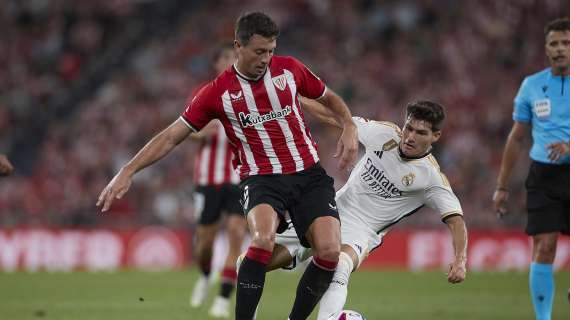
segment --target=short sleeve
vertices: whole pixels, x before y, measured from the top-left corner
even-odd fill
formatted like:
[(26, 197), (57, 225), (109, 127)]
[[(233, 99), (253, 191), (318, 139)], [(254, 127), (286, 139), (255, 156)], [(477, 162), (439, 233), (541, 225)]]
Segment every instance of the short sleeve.
[(532, 108), (529, 97), (529, 88), (530, 90), (528, 78), (525, 78), (522, 83), (516, 96), (514, 100), (514, 105), (513, 120), (519, 122), (523, 122), (527, 123), (531, 122), (532, 116)]
[[(352, 118), (357, 128), (359, 142), (366, 147), (373, 146), (377, 146), (380, 141), (378, 139), (383, 136), (386, 139), (395, 139), (395, 136), (399, 135), (400, 129), (397, 125), (391, 122), (383, 121), (377, 121), (355, 116)], [(383, 143), (388, 141), (382, 141)]]
[(373, 139), (374, 130), (374, 126), (372, 121), (368, 119), (360, 117), (352, 117), (353, 121), (356, 125), (358, 134), (358, 138), (361, 144), (368, 147)]
[(297, 91), (303, 96), (312, 99), (318, 99), (325, 95), (326, 88), (325, 83), (300, 61), (293, 58), (295, 66), (295, 77), (298, 82), (297, 85)]
[(190, 129), (196, 132), (200, 131), (208, 123), (215, 118), (214, 114), (215, 104), (212, 92), (213, 91), (212, 84), (208, 84), (201, 89), (187, 104), (185, 110), (180, 117)]
[(463, 215), (463, 212), (459, 200), (452, 190), (447, 179), (444, 174), (437, 169), (437, 173), (431, 178), (432, 182), (425, 192), (425, 204), (440, 214), (442, 220), (454, 215)]

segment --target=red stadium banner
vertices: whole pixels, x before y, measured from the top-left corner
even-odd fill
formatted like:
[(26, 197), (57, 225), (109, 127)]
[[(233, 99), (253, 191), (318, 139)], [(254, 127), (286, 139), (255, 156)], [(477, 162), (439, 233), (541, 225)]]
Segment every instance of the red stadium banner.
[[(382, 245), (371, 253), (368, 259), (364, 262), (363, 267), (372, 268), (407, 268), (411, 270), (440, 269), (447, 269), (453, 258), (453, 251), (451, 238), (447, 230), (393, 230), (385, 237)], [(469, 271), (494, 271), (527, 270), (531, 259), (531, 238), (519, 231), (511, 231), (500, 230), (496, 231), (469, 231), (468, 264)], [(558, 241), (557, 253), (554, 267), (558, 269), (570, 270), (570, 237), (560, 237)]]
[(189, 235), (187, 231), (174, 230), (162, 227), (148, 227), (140, 229), (128, 230), (96, 229), (88, 230), (58, 229), (26, 229), (0, 230), (0, 270), (5, 271), (23, 270), (28, 271), (73, 271), (77, 270), (94, 271), (113, 271), (128, 268), (152, 271), (173, 270), (182, 268), (186, 266), (190, 255), (189, 244)]
[[(0, 230), (0, 271), (74, 271), (78, 270), (91, 271), (114, 271), (127, 268), (140, 270), (155, 271), (177, 270), (187, 267), (190, 261), (190, 233), (186, 230), (177, 230), (160, 227), (148, 227), (131, 230), (95, 229), (86, 230), (66, 229), (27, 228), (7, 230)], [(393, 230), (386, 236), (382, 245), (371, 253), (368, 259), (362, 265), (366, 268), (396, 268), (414, 270), (445, 269), (452, 260), (453, 252), (450, 237), (447, 230)], [(468, 265), (470, 270), (487, 271), (527, 270), (530, 259), (531, 247), (530, 238), (520, 231), (470, 231), (469, 238)], [(559, 237), (555, 267), (559, 269), (570, 270), (570, 237)], [(225, 238), (217, 244), (216, 251), (222, 255), (225, 251)]]

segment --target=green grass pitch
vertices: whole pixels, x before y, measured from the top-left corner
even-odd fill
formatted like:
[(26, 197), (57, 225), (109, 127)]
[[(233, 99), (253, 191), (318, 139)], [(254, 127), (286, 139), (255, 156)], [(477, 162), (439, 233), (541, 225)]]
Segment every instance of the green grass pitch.
[[(198, 273), (194, 270), (183, 272), (155, 273), (130, 272), (108, 273), (0, 273), (0, 319), (13, 320), (34, 319), (81, 320), (100, 319), (111, 320), (178, 319), (182, 320), (207, 319), (207, 306), (197, 310), (190, 309), (188, 305), (189, 294)], [(458, 285), (448, 285), (442, 272), (360, 271), (352, 275), (346, 308), (361, 311), (369, 320), (382, 319), (417, 319), (426, 320), (459, 319), (463, 320), (500, 319), (533, 319), (532, 309), (528, 292), (526, 273), (471, 273), (465, 283)], [(286, 319), (294, 298), (294, 292), (300, 275), (296, 273), (274, 272), (268, 275), (259, 313), (258, 319)], [(556, 292), (553, 319), (570, 319), (570, 304), (567, 298), (567, 291), (570, 287), (570, 272), (558, 272), (556, 276)], [(210, 301), (217, 291), (216, 287), (211, 290)]]

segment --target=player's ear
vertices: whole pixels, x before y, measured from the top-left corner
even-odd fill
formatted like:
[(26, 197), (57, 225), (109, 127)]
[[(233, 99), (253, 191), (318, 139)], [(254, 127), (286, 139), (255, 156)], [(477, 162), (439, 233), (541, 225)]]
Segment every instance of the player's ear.
[(432, 143), (434, 143), (438, 141), (441, 136), (441, 130), (437, 130), (439, 131), (434, 131), (433, 134), (432, 139)]
[(234, 41), (234, 47), (237, 51), (238, 50), (241, 48), (241, 45), (237, 39), (235, 40)]

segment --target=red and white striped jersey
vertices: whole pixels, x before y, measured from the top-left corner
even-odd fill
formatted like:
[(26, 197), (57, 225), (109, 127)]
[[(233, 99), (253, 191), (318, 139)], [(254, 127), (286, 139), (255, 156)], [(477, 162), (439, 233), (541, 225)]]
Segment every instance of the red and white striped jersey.
[(211, 119), (219, 119), (236, 154), (235, 161), (242, 179), (248, 176), (274, 174), (286, 174), (303, 171), (318, 162), (317, 147), (311, 136), (298, 101), (298, 95), (313, 99), (322, 97), (326, 90), (324, 83), (299, 61), (291, 57), (274, 56), (263, 76), (256, 80), (247, 77), (239, 72), (234, 65), (201, 89), (187, 106), (181, 118), (193, 131), (200, 131)]
[(194, 170), (194, 183), (201, 186), (206, 185), (239, 184), (239, 177), (233, 166), (233, 153), (229, 142), (222, 126), (219, 121), (215, 121), (216, 133), (203, 139), (199, 148), (198, 153), (195, 159)]

